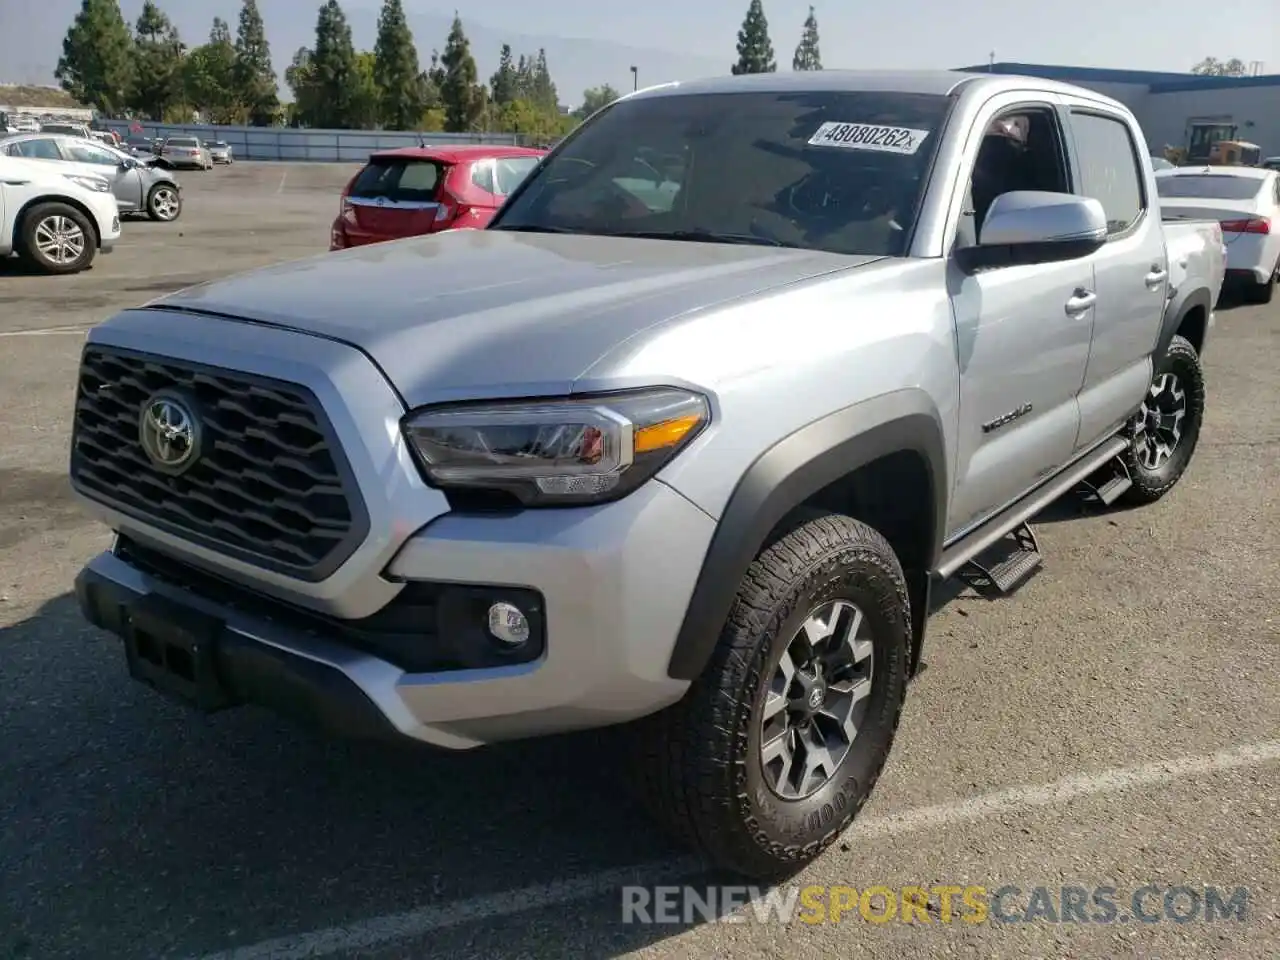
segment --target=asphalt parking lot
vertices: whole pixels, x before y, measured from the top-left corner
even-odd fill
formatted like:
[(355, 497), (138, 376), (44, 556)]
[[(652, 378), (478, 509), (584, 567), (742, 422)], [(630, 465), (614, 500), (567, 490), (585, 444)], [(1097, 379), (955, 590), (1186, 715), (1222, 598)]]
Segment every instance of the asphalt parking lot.
[[(253, 708), (197, 718), (128, 681), (119, 645), (81, 622), (68, 591), (78, 567), (109, 540), (72, 502), (65, 474), (70, 409), (82, 332), (114, 311), (209, 278), (322, 251), (349, 166), (244, 164), (182, 176), (187, 206), (177, 223), (126, 222), (118, 250), (78, 277), (43, 278), (0, 263), (0, 802), (0, 958), (293, 958), (692, 957), (1097, 957), (1273, 958), (1280, 954), (1280, 672), (1280, 306), (1222, 308), (1206, 358), (1211, 406), (1192, 468), (1177, 490), (1153, 508), (1100, 512), (1060, 503), (1037, 525), (1047, 566), (1012, 598), (993, 602), (962, 593), (938, 611), (889, 766), (861, 820), (799, 883), (856, 887), (1116, 888), (1121, 915), (1113, 922), (870, 922), (853, 909), (840, 923), (703, 922), (623, 923), (619, 886), (712, 882), (649, 825), (630, 798), (604, 735), (556, 739), (456, 756), (328, 742)], [(1158, 912), (1168, 887), (1249, 889), (1245, 919), (1177, 921)], [(1154, 922), (1124, 921), (1131, 893), (1149, 885)]]

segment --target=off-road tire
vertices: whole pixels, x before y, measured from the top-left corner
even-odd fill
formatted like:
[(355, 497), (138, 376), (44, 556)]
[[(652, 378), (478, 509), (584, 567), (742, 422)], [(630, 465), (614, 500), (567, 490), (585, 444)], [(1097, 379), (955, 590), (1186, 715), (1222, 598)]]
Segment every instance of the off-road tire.
[[(1181, 335), (1175, 335), (1164, 355), (1156, 360), (1152, 383), (1165, 373), (1175, 373), (1186, 394), (1187, 406), (1183, 433), (1170, 458), (1154, 470), (1148, 469), (1140, 459), (1136, 444), (1128, 446), (1121, 455), (1133, 484), (1120, 497), (1121, 502), (1136, 505), (1150, 504), (1160, 499), (1178, 483), (1188, 466), (1196, 447), (1205, 409), (1206, 394), (1204, 377), (1199, 357), (1193, 345)], [(1139, 417), (1135, 416), (1126, 427), (1126, 436), (1134, 439)]]
[[(81, 211), (65, 203), (54, 201), (35, 205), (24, 213), (19, 231), (18, 251), (23, 258), (45, 273), (59, 275), (66, 275), (80, 272), (91, 266), (97, 251), (98, 237), (95, 227)], [(65, 264), (50, 260), (42, 254), (36, 241), (36, 233), (40, 224), (52, 217), (64, 217), (75, 222), (83, 234), (85, 241), (83, 252), (75, 261)]]
[[(901, 714), (907, 683), (911, 620), (906, 581), (899, 562), (887, 540), (867, 525), (842, 515), (817, 514), (768, 546), (748, 568), (709, 664), (680, 702), (632, 726), (638, 762), (638, 785), (650, 811), (671, 832), (718, 867), (761, 880), (778, 880), (794, 874), (818, 857), (848, 827), (869, 796), (888, 757)], [(764, 780), (759, 747), (760, 717), (769, 678), (797, 628), (815, 606), (834, 598), (850, 600), (861, 610), (872, 631), (874, 670), (868, 708), (856, 738), (834, 776), (811, 797), (783, 801)]]

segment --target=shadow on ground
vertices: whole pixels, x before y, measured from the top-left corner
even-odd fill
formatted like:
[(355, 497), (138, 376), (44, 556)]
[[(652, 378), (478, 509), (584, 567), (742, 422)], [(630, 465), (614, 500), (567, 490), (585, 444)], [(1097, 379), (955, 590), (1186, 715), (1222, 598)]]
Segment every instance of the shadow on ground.
[[(7, 685), (0, 709), (6, 744), (0, 754), (0, 860), (7, 876), (0, 894), (0, 957), (154, 957), (197, 954), (435, 905), (562, 881), (592, 872), (683, 857), (651, 824), (632, 799), (611, 732), (539, 740), (456, 755), (419, 748), (325, 741), (253, 707), (202, 717), (167, 701), (128, 679), (119, 642), (83, 623), (72, 597), (63, 594), (18, 624), (0, 630), (0, 673)], [(610, 931), (572, 927), (573, 935), (626, 952), (681, 929), (621, 924), (620, 892), (616, 910), (598, 913)]]

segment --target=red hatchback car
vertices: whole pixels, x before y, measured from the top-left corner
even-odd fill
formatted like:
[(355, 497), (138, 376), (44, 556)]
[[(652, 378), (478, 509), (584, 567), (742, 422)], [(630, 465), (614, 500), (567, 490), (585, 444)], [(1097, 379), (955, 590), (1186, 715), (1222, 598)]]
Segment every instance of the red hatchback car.
[(347, 184), (342, 193), (340, 213), (331, 226), (330, 250), (334, 250), (460, 228), (483, 228), (508, 196), (548, 151), (540, 149), (485, 145), (461, 145), (396, 149), (372, 154), (366, 166)]

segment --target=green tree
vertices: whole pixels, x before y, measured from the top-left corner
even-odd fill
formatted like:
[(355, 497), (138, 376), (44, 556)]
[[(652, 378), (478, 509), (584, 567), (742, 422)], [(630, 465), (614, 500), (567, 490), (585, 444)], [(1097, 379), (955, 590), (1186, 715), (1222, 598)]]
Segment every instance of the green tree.
[[(376, 79), (377, 58), (375, 52), (361, 51), (356, 54), (354, 75), (346, 125), (352, 129), (375, 129), (385, 125), (381, 119), (383, 104), (382, 91)], [(420, 110), (417, 115), (410, 115), (398, 126), (391, 129), (407, 129), (413, 126), (420, 117)], [(408, 90), (411, 97), (416, 97), (416, 74)]]
[(796, 71), (813, 71), (822, 70), (819, 43), (819, 37), (818, 26), (813, 6), (810, 6), (808, 16), (804, 23), (802, 37), (794, 53), (792, 69)]
[(1213, 57), (1207, 57), (1191, 68), (1192, 73), (1208, 76), (1242, 77), (1248, 74), (1248, 68), (1244, 62), (1236, 57), (1222, 62)]
[(215, 16), (208, 42), (189, 51), (184, 66), (184, 84), (189, 102), (213, 123), (226, 124), (243, 122), (244, 111), (237, 98), (235, 83), (235, 51), (227, 23)]
[(83, 0), (81, 8), (64, 38), (62, 55), (58, 62), (55, 74), (62, 87), (80, 103), (90, 105), (109, 115), (119, 115), (125, 108), (130, 90), (134, 68), (132, 37), (115, 0)]
[(584, 119), (600, 109), (618, 99), (620, 95), (618, 91), (608, 84), (597, 87), (589, 88), (584, 91), (582, 104), (573, 114), (579, 119)]
[(532, 101), (534, 94), (535, 83), (534, 68), (534, 58), (521, 55), (516, 66), (514, 85), (515, 95), (513, 99), (523, 101)]
[(167, 17), (152, 0), (146, 0), (135, 26), (135, 70), (130, 97), (130, 107), (153, 121), (162, 121), (168, 112), (183, 101), (183, 72), (185, 49), (176, 30)]
[(738, 61), (730, 67), (732, 74), (737, 75), (776, 72), (776, 65), (773, 48), (769, 37), (767, 20), (763, 9), (762, 0), (751, 0), (737, 41)]
[(493, 102), (500, 107), (517, 99), (517, 73), (510, 44), (502, 44), (498, 69), (490, 79), (490, 85)]
[(245, 106), (250, 123), (254, 125), (269, 125), (275, 120), (279, 107), (277, 80), (271, 61), (269, 44), (265, 36), (265, 28), (255, 0), (243, 0), (235, 45), (235, 87), (237, 101)]
[(285, 82), (292, 92), (293, 100), (290, 106), (290, 126), (314, 126), (317, 118), (317, 100), (311, 61), (313, 52), (307, 47), (301, 47), (295, 53), (290, 64), (285, 71)]
[(463, 132), (472, 131), (484, 110), (486, 98), (483, 89), (477, 85), (477, 67), (469, 48), (469, 41), (466, 36), (460, 18), (455, 15), (440, 62), (440, 92), (445, 115), (446, 132)]
[(311, 50), (310, 67), (316, 111), (313, 126), (328, 128), (344, 128), (350, 124), (357, 90), (357, 64), (350, 26), (337, 0), (328, 0), (320, 9), (317, 21), (315, 46)]
[(419, 120), (424, 108), (417, 51), (401, 0), (385, 0), (379, 17), (373, 76), (377, 87), (378, 115), (380, 122), (387, 128), (400, 130), (413, 128)]
[(538, 108), (545, 110), (558, 112), (558, 93), (550, 75), (546, 57), (545, 49), (540, 49), (532, 67), (532, 82), (531, 99)]

